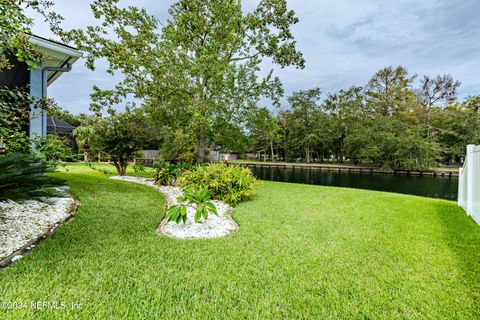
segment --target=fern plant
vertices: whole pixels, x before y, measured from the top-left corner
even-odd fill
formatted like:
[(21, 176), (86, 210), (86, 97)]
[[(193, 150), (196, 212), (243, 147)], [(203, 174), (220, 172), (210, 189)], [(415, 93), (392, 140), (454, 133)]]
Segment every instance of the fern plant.
[(167, 212), (166, 215), (168, 221), (175, 221), (177, 224), (181, 222), (185, 223), (187, 220), (187, 207), (191, 207), (196, 209), (195, 213), (194, 218), (195, 223), (198, 223), (202, 217), (206, 220), (208, 217), (209, 213), (212, 214), (218, 215), (215, 205), (211, 201), (208, 189), (204, 187), (204, 189), (197, 191), (193, 189), (187, 189), (183, 190), (183, 196), (178, 197), (177, 200), (181, 203), (176, 205), (171, 206)]
[(53, 188), (63, 185), (65, 181), (60, 179), (46, 174), (56, 170), (52, 165), (38, 159), (35, 155), (29, 154), (17, 154), (8, 155), (0, 158), (0, 201), (8, 199), (14, 200), (21, 199), (25, 199), (43, 196), (54, 196), (60, 193)]

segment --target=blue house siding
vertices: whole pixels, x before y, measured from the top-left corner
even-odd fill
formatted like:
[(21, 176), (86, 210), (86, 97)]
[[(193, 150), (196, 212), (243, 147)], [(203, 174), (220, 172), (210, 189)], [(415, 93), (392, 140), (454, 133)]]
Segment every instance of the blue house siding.
[[(29, 132), (30, 137), (33, 138), (37, 137), (45, 138), (47, 134), (47, 118), (46, 111), (31, 104), (31, 116)], [(43, 69), (39, 69), (35, 70), (30, 70), (30, 94), (34, 97), (38, 98), (42, 98), (46, 97), (46, 88), (47, 84), (43, 80)]]

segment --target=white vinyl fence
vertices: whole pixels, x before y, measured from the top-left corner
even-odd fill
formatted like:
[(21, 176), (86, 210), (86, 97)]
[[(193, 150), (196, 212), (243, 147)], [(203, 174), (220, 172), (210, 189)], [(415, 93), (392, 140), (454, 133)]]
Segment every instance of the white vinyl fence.
[(466, 212), (470, 216), (480, 225), (480, 146), (468, 145), (463, 168), (460, 169), (459, 177), (458, 200), (458, 205), (462, 207)]

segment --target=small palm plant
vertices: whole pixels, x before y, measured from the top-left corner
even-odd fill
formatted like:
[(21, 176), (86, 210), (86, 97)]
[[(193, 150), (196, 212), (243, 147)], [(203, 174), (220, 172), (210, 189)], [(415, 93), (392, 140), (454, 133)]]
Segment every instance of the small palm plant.
[(0, 157), (0, 201), (8, 199), (14, 200), (21, 199), (25, 199), (43, 196), (54, 196), (60, 193), (53, 188), (63, 185), (65, 181), (46, 174), (47, 173), (55, 171), (55, 169), (52, 165), (38, 159), (38, 157), (32, 154), (12, 154), (4, 157)]
[(138, 178), (140, 174), (145, 172), (145, 166), (141, 163), (135, 163), (133, 166), (133, 170), (136, 177)]
[(181, 203), (176, 205), (171, 206), (167, 212), (166, 215), (168, 221), (175, 221), (177, 224), (181, 222), (185, 223), (187, 220), (187, 207), (192, 207), (196, 209), (196, 212), (194, 216), (195, 223), (198, 223), (202, 217), (206, 220), (208, 217), (209, 213), (212, 214), (218, 215), (215, 205), (211, 201), (209, 192), (207, 188), (197, 191), (193, 189), (187, 189), (183, 190), (183, 196), (178, 197), (177, 200)]

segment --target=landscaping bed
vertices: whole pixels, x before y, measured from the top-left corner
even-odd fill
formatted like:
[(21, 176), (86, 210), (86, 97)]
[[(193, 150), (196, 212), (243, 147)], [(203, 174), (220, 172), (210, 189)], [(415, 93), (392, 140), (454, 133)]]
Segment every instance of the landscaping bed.
[[(170, 222), (165, 219), (162, 220), (157, 229), (158, 234), (172, 238), (183, 239), (202, 239), (224, 237), (230, 235), (238, 229), (238, 225), (231, 216), (231, 207), (227, 204), (221, 201), (213, 200), (213, 203), (217, 209), (217, 215), (210, 214), (206, 220), (202, 218), (198, 224), (194, 222), (195, 209), (190, 206), (187, 210), (187, 222), (178, 224), (172, 221)], [(166, 200), (168, 208), (180, 202), (176, 199), (183, 195), (180, 188), (172, 186), (159, 186), (155, 185), (153, 179), (128, 176), (113, 176), (112, 179), (127, 181), (141, 184), (153, 187), (162, 193)]]
[(69, 196), (65, 195), (65, 197), (46, 198), (41, 201), (36, 200), (12, 201), (0, 201), (0, 268), (8, 265), (23, 257), (24, 254), (35, 247), (38, 242), (53, 233), (57, 227), (63, 224), (71, 218), (75, 213), (77, 205), (75, 199)]

